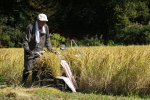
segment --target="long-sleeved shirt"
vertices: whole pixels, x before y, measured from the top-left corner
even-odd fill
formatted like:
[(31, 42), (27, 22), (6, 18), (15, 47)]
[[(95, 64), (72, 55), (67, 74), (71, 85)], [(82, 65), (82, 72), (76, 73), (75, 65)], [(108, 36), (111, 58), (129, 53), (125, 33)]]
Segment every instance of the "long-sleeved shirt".
[(50, 52), (52, 48), (50, 40), (49, 28), (48, 28), (47, 24), (44, 25), (46, 33), (40, 33), (40, 42), (38, 43), (36, 43), (35, 38), (35, 22), (30, 24), (26, 27), (26, 34), (24, 38), (23, 39), (23, 46), (25, 50), (26, 52), (26, 50), (37, 51), (42, 51), (45, 46), (47, 47)]

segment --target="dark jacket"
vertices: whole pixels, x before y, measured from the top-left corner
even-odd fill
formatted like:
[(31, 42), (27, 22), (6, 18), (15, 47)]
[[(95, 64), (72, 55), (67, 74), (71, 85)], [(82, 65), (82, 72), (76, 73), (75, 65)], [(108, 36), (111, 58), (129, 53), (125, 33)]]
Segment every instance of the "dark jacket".
[(52, 48), (50, 40), (49, 28), (48, 28), (47, 24), (44, 25), (46, 33), (40, 33), (40, 43), (36, 43), (35, 40), (35, 22), (30, 24), (26, 27), (26, 34), (23, 40), (23, 44), (25, 51), (28, 50), (35, 51), (39, 51), (44, 50), (42, 49), (46, 46), (50, 52)]

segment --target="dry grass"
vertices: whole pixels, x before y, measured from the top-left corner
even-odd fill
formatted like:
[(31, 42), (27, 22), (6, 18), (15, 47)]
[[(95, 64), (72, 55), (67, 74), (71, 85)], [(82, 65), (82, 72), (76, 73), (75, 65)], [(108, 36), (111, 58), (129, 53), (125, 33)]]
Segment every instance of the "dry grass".
[[(0, 99), (3, 100), (38, 100), (36, 99), (41, 100), (43, 100), (43, 98), (45, 95), (43, 94), (47, 93), (48, 96), (48, 94), (57, 93), (55, 94), (59, 93), (63, 93), (61, 91), (53, 88), (48, 87), (44, 88), (46, 87), (40, 88), (28, 88), (14, 87), (16, 88), (11, 87), (7, 87), (7, 88), (0, 89)], [(42, 94), (42, 97), (40, 97), (37, 95), (35, 94), (40, 93)], [(47, 99), (45, 98), (45, 100), (49, 100)]]
[[(150, 93), (149, 84), (150, 86), (150, 50), (150, 46), (118, 46), (110, 47), (102, 46), (100, 47), (80, 47), (81, 51), (82, 51), (83, 55), (81, 55), (78, 53), (76, 48), (68, 48), (65, 50), (60, 52), (65, 56), (65, 57), (70, 66), (73, 73), (79, 85), (79, 91), (92, 92), (100, 92), (118, 94), (136, 93), (145, 95)], [(23, 49), (0, 49), (0, 64), (1, 62), (0, 69), (0, 78), (3, 77), (3, 81), (4, 80), (12, 84), (19, 85), (21, 79), (21, 75), (23, 67)], [(51, 68), (55, 77), (60, 75), (60, 69), (59, 58), (58, 56), (51, 53), (45, 53), (39, 60), (39, 65), (42, 66), (47, 66)]]
[(14, 85), (18, 85), (20, 82), (21, 77), (22, 73), (21, 72), (23, 69), (23, 49), (20, 49), (14, 48), (12, 49), (0, 49), (0, 70), (1, 68), (0, 73), (0, 79), (3, 80), (8, 83)]
[(109, 93), (117, 94), (136, 93), (145, 94), (150, 92), (149, 88), (150, 80), (150, 72), (149, 74), (150, 68), (150, 54), (149, 50), (150, 46), (122, 46), (116, 47), (82, 47), (81, 50), (84, 54), (77, 57), (76, 58), (74, 51), (70, 49), (68, 51), (70, 55), (67, 56), (67, 59), (76, 77), (79, 78), (79, 87), (81, 91), (93, 91)]

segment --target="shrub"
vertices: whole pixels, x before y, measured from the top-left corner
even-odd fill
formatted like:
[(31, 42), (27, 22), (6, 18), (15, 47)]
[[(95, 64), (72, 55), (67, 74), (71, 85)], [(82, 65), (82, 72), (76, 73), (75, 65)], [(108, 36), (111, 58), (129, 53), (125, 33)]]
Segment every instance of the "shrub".
[(149, 28), (150, 30), (149, 26), (147, 26), (141, 25), (137, 23), (133, 23), (128, 26), (121, 30), (121, 33), (117, 35), (117, 37), (121, 44), (122, 43), (126, 45), (133, 45), (131, 44), (140, 45), (148, 43), (146, 42), (149, 41), (150, 38), (149, 33)]
[(146, 43), (144, 44), (149, 44), (150, 42), (150, 25), (145, 25), (142, 30), (141, 32), (145, 37), (144, 42)]
[(15, 28), (8, 26), (5, 24), (4, 23), (8, 22), (7, 21), (7, 18), (4, 18), (0, 20), (0, 21), (5, 22), (2, 24), (1, 22), (0, 25), (0, 47), (21, 47), (22, 45), (22, 41), (24, 34), (24, 32), (20, 31), (22, 30), (16, 27), (17, 28)]
[(54, 33), (50, 35), (51, 39), (51, 42), (54, 47), (55, 47), (61, 44), (61, 43), (66, 41), (65, 37), (59, 35), (61, 34), (58, 33)]
[(84, 40), (77, 41), (78, 44), (84, 46), (100, 46), (104, 44), (100, 42), (102, 41), (98, 38), (98, 35), (96, 35), (92, 37), (89, 37), (87, 34), (87, 36), (82, 39)]

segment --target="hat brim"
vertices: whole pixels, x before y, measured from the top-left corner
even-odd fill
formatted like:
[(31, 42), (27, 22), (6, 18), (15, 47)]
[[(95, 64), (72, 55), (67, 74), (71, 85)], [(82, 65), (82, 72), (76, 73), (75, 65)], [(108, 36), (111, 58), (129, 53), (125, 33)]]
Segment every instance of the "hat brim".
[(49, 20), (45, 20), (39, 19), (41, 21), (47, 21)]

